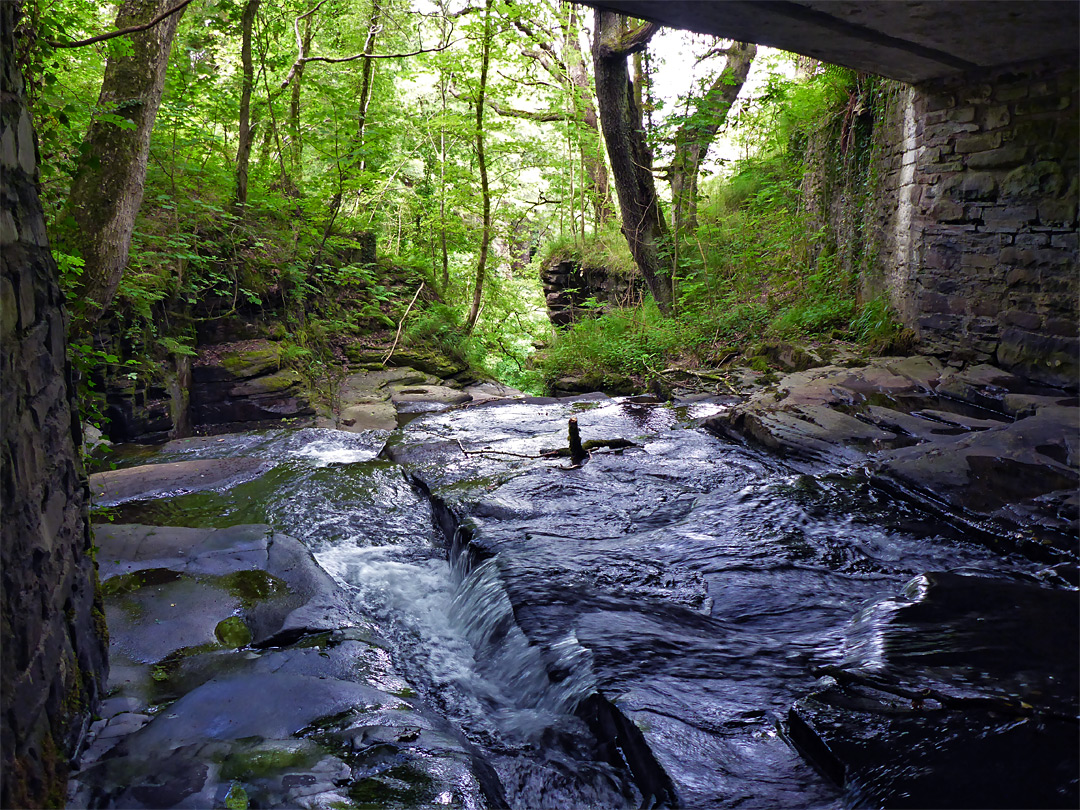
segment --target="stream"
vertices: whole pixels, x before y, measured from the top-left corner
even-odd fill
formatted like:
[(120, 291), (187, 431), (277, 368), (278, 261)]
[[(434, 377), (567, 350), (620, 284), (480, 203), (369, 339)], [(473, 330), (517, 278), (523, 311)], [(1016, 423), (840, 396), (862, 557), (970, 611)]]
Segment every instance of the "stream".
[[(573, 400), (530, 400), (423, 414), (396, 431), (349, 434), (319, 429), (275, 430), (173, 441), (161, 448), (116, 448), (120, 466), (223, 457), (254, 457), (274, 464), (267, 473), (234, 486), (117, 504), (112, 510), (114, 522), (210, 528), (262, 522), (301, 541), (347, 591), (354, 607), (390, 641), (394, 663), (425, 705), (460, 733), (496, 773), (514, 808), (678, 806), (760, 808), (841, 808), (856, 802), (804, 761), (785, 736), (788, 708), (815, 688), (815, 672), (872, 653), (880, 629), (871, 618), (922, 574), (938, 572), (1038, 584), (1040, 566), (1018, 556), (1003, 556), (911, 506), (881, 495), (856, 475), (797, 472), (765, 453), (708, 434), (698, 424), (724, 406), (710, 403), (675, 405), (581, 396)], [(568, 469), (569, 460), (526, 458), (565, 445), (568, 418), (577, 418), (584, 439), (627, 439), (633, 447), (597, 451), (581, 469)], [(617, 757), (604, 742), (605, 733), (621, 739)], [(454, 803), (482, 806), (482, 798), (465, 794)]]

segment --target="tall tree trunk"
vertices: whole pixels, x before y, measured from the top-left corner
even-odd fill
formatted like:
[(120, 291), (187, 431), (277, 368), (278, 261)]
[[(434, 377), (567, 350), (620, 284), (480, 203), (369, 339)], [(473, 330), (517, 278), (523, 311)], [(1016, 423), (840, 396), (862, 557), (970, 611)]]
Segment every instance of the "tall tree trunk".
[(484, 133), (483, 126), (485, 98), (490, 57), (491, 33), (490, 19), (493, 0), (486, 0), (485, 12), (480, 82), (476, 105), (476, 140), (478, 163), (481, 179), (482, 204), (483, 208), (483, 227), (472, 302), (466, 323), (466, 332), (471, 333), (478, 319), (479, 315), (486, 272), (486, 265), (491, 238), (491, 218), (490, 193), (484, 149)]
[[(132, 50), (107, 61), (98, 107), (128, 120), (129, 124), (119, 127), (112, 119), (94, 119), (85, 138), (85, 147), (66, 207), (75, 220), (74, 245), (83, 258), (84, 268), (75, 304), (74, 332), (88, 332), (110, 305), (127, 264), (134, 222), (142, 201), (152, 128), (160, 104), (170, 49), (182, 11), (143, 31), (129, 35)], [(119, 28), (146, 23), (175, 4), (172, 0), (124, 0), (115, 23)]]
[(440, 74), (440, 89), (442, 118), (440, 124), (440, 192), (439, 205), (440, 227), (441, 279), (441, 292), (445, 296), (449, 289), (450, 285), (446, 212), (446, 166), (447, 156), (446, 127), (445, 122), (447, 111), (448, 77)]
[(737, 42), (729, 49), (725, 66), (706, 92), (696, 103), (693, 110), (676, 134), (675, 149), (670, 177), (676, 234), (684, 238), (697, 224), (697, 189), (700, 166), (746, 79), (757, 49), (755, 44)]
[[(367, 168), (367, 161), (364, 149), (364, 137), (372, 91), (374, 68), (375, 59), (364, 59), (361, 77), (361, 83), (358, 101), (358, 111), (356, 143), (361, 155), (360, 159), (357, 164), (363, 170)], [(376, 46), (377, 36), (380, 29), (380, 21), (382, 9), (381, 0), (372, 0), (368, 32), (362, 53), (369, 55), (373, 54)]]
[[(296, 66), (293, 80), (290, 89), (291, 93), (288, 124), (289, 132), (289, 149), (290, 165), (293, 177), (298, 186), (302, 186), (303, 178), (303, 137), (301, 123), (302, 82), (304, 69), (304, 62)], [(309, 53), (314, 33), (313, 21), (314, 15), (306, 17), (301, 49), (302, 53)]]
[(599, 123), (596, 106), (593, 102), (594, 96), (585, 62), (579, 46), (578, 33), (579, 29), (576, 11), (571, 7), (563, 61), (568, 68), (568, 78), (572, 88), (577, 91), (582, 113), (582, 120), (588, 129), (596, 135), (595, 141), (584, 146), (583, 153), (596, 220), (600, 225), (611, 221), (615, 215), (612, 203), (608, 174), (599, 137)]
[(242, 37), (241, 50), (242, 72), (242, 84), (239, 114), (239, 128), (236, 164), (236, 180), (235, 203), (238, 210), (247, 205), (248, 191), (248, 180), (250, 157), (254, 134), (250, 119), (251, 97), (254, 80), (254, 69), (252, 55), (252, 35), (255, 19), (261, 0), (247, 0), (242, 16)]
[(597, 8), (593, 52), (594, 69), (600, 118), (622, 216), (622, 230), (627, 239), (631, 253), (661, 311), (670, 314), (672, 300), (669, 275), (660, 262), (660, 242), (666, 234), (666, 225), (656, 192), (652, 172), (652, 156), (645, 141), (641, 110), (628, 74), (627, 56), (643, 49), (657, 28), (650, 22), (627, 31), (625, 17)]

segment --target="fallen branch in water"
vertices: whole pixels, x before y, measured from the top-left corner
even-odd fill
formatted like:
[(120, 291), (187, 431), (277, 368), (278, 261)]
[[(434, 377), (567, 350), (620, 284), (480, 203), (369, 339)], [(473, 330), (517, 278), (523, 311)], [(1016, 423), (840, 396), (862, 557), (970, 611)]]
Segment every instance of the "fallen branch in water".
[(519, 458), (536, 460), (559, 457), (559, 451), (545, 451), (538, 455), (516, 453), (508, 451), (493, 450), (489, 449), (477, 450), (466, 450), (459, 439), (455, 440), (461, 451), (465, 456), (477, 456), (488, 457), (492, 455), (504, 455)]
[(543, 450), (538, 454), (525, 454), (491, 449), (467, 450), (459, 439), (454, 439), (462, 453), (467, 457), (476, 456), (486, 457), (503, 456), (533, 460), (543, 460), (559, 458), (571, 458), (573, 467), (580, 467), (586, 458), (591, 457), (593, 453), (603, 449), (618, 450), (637, 446), (634, 442), (621, 438), (606, 440), (591, 440), (581, 443), (579, 433), (577, 439), (577, 452), (575, 456), (574, 440), (573, 436), (576, 432), (577, 424), (575, 419), (571, 419), (570, 436), (570, 447)]

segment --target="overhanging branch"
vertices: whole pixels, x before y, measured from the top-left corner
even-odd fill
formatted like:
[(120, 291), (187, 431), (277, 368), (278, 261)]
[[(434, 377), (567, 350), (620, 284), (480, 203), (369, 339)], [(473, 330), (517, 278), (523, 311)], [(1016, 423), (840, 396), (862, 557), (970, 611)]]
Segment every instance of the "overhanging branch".
[(72, 42), (47, 41), (50, 46), (56, 48), (71, 48), (82, 47), (104, 41), (121, 36), (146, 30), (158, 24), (167, 18), (177, 13), (190, 4), (194, 0), (184, 0), (146, 23), (128, 27), (86, 39)]

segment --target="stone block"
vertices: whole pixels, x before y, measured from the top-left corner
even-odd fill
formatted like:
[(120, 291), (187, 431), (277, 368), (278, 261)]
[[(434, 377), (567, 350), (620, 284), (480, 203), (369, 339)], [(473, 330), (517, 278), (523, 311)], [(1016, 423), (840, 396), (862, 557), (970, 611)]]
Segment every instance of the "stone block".
[(1080, 331), (1080, 323), (1074, 318), (1065, 318), (1055, 317), (1046, 319), (1045, 327), (1045, 331), (1053, 335), (1076, 337)]
[(1034, 149), (1034, 156), (1037, 161), (1058, 161), (1063, 159), (1071, 153), (1075, 152), (1076, 147), (1075, 140), (1071, 142), (1046, 142), (1036, 145)]
[(995, 91), (993, 97), (996, 101), (1003, 102), (1012, 102), (1027, 98), (1029, 93), (1029, 88), (1027, 84), (1013, 84), (998, 87)]
[(925, 111), (930, 112), (951, 108), (955, 106), (956, 100), (953, 95), (945, 93), (927, 93), (924, 97)]
[(989, 231), (1006, 231), (1015, 232), (1020, 230), (1028, 224), (1036, 221), (1038, 217), (1037, 208), (1033, 205), (1015, 205), (1011, 206), (996, 206), (984, 208), (982, 217), (985, 228)]
[(1058, 163), (1050, 161), (1041, 161), (1018, 167), (1005, 176), (1001, 184), (1001, 193), (1008, 197), (1060, 197), (1066, 186), (1066, 182), (1062, 168)]
[(1031, 231), (1017, 234), (1012, 237), (1012, 244), (1020, 248), (1031, 249), (1045, 248), (1050, 246), (1050, 234), (1047, 232)]
[(1016, 103), (1015, 110), (1017, 115), (1022, 116), (1061, 111), (1068, 109), (1070, 105), (1070, 98), (1066, 95), (1054, 95), (1038, 98), (1032, 98)]
[(1080, 342), (1075, 338), (1048, 335), (1017, 329), (1007, 329), (1002, 334), (997, 353), (997, 363), (1004, 368), (1029, 379), (1055, 386), (1075, 390), (1080, 379)]
[(993, 88), (991, 84), (986, 83), (976, 85), (968, 86), (959, 94), (959, 98), (968, 103), (975, 104), (984, 103), (992, 97), (993, 93)]
[(4, 275), (0, 280), (0, 333), (6, 341), (14, 334), (18, 324), (18, 302), (14, 287), (8, 277)]
[(958, 222), (966, 220), (964, 206), (958, 203), (948, 199), (937, 199), (929, 209), (928, 213), (931, 218), (939, 222)]
[(969, 172), (959, 175), (955, 175), (947, 181), (943, 190), (946, 196), (956, 200), (973, 201), (992, 200), (996, 198), (998, 189), (997, 182), (993, 175), (987, 172)]
[(1074, 252), (1080, 249), (1080, 241), (1076, 232), (1074, 231), (1070, 233), (1056, 234), (1051, 235), (1051, 246), (1055, 249), (1061, 249)]
[(972, 311), (974, 315), (981, 317), (996, 317), (1000, 310), (1000, 304), (999, 300), (987, 298), (973, 300)]
[(977, 152), (981, 152), (998, 148), (1002, 142), (1002, 137), (1000, 132), (993, 132), (991, 133), (981, 133), (976, 135), (972, 135), (957, 137), (954, 143), (954, 149), (959, 154), (963, 154)]
[(1078, 208), (1076, 199), (1060, 198), (1044, 200), (1038, 204), (1038, 217), (1041, 224), (1055, 226), (1071, 226), (1076, 224), (1078, 216)]
[(1008, 125), (1011, 120), (1011, 116), (1008, 107), (1004, 105), (1000, 105), (986, 108), (983, 113), (983, 125), (986, 130), (994, 130)]
[(977, 124), (973, 123), (964, 123), (948, 120), (932, 127), (927, 127), (925, 134), (925, 139), (943, 140), (950, 143), (960, 139), (956, 136), (971, 136), (972, 133), (978, 132), (979, 128)]
[(958, 315), (939, 313), (935, 313), (919, 317), (917, 324), (920, 331), (942, 332), (949, 333), (958, 331), (962, 323), (962, 318)]
[(966, 160), (966, 165), (972, 169), (1009, 168), (1017, 166), (1025, 162), (1028, 156), (1028, 149), (1023, 146), (1006, 146), (982, 152), (971, 153)]
[[(1037, 268), (1030, 266), (1020, 266), (1009, 270), (1006, 276), (1006, 284), (1011, 287), (1021, 285), (1037, 285), (1039, 282), (1040, 274)], [(1001, 260), (1007, 263), (1009, 258), (1003, 255)]]
[(25, 330), (33, 326), (37, 319), (33, 268), (25, 267), (19, 275), (17, 283), (19, 323), (21, 329)]
[(949, 312), (949, 299), (944, 295), (937, 293), (925, 291), (921, 294), (919, 300), (919, 311), (926, 313), (942, 313)]

